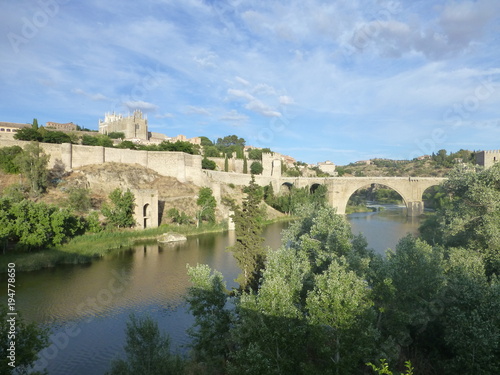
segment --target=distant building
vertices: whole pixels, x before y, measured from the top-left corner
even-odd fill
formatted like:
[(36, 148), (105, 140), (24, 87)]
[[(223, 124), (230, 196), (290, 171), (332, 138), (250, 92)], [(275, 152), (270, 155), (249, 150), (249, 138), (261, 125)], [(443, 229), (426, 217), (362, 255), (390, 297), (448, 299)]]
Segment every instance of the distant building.
[(359, 160), (361, 161), (356, 161), (355, 164), (360, 164), (371, 165), (373, 162), (370, 160)]
[(418, 160), (422, 160), (431, 159), (431, 156), (429, 155), (423, 155), (416, 158)]
[(51, 128), (64, 131), (76, 131), (78, 126), (72, 123), (73, 122), (65, 123), (47, 122), (46, 125), (47, 128)]
[(125, 139), (137, 141), (149, 141), (148, 124), (147, 119), (140, 110), (135, 110), (132, 115), (125, 117), (120, 114), (110, 113), (106, 113), (104, 120), (99, 120), (99, 133), (103, 134), (107, 134), (115, 132), (121, 132), (125, 134)]
[(500, 161), (500, 150), (490, 150), (488, 151), (480, 151), (475, 153), (476, 160), (476, 164), (477, 164), (486, 168), (488, 168), (497, 163)]
[(337, 176), (338, 174), (335, 169), (336, 169), (336, 167), (334, 163), (328, 160), (324, 162), (320, 162), (316, 165), (318, 166), (320, 170), (333, 176)]
[(11, 136), (19, 130), (23, 128), (28, 128), (32, 126), (31, 124), (25, 124), (6, 122), (0, 122), (0, 135), (6, 135)]

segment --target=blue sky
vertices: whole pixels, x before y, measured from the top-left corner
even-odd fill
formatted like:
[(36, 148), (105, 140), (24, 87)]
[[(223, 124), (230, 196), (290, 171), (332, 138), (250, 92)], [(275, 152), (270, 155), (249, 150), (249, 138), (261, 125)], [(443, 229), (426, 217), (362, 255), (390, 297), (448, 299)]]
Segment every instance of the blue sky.
[(374, 157), (406, 159), (444, 149), (456, 151), (462, 148), (474, 150), (500, 149), (500, 0), (456, 1), (343, 1), (169, 0), (128, 1), (108, 0), (3, 0), (0, 6), (0, 121), (29, 122), (36, 117), (41, 125), (48, 121), (71, 122), (96, 130), (105, 112), (127, 113), (137, 108), (147, 112), (150, 130), (173, 136), (183, 134), (189, 137), (204, 135), (212, 139), (232, 134), (244, 137), (249, 145), (267, 147), (309, 163), (330, 160), (339, 165)]

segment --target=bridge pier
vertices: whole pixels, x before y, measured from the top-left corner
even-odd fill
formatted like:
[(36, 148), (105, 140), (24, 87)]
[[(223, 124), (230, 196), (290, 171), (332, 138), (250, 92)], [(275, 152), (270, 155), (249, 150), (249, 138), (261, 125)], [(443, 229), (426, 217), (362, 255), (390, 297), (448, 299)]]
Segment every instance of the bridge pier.
[(422, 201), (409, 201), (411, 202), (407, 202), (407, 216), (413, 217), (422, 215), (424, 212), (424, 202)]

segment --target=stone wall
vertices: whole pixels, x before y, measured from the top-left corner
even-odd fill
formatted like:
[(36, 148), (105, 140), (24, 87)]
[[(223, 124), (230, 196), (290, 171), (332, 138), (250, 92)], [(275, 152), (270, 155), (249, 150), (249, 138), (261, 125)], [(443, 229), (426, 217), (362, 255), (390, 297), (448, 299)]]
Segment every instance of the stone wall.
[(486, 168), (488, 168), (497, 163), (500, 161), (500, 150), (490, 150), (486, 151), (481, 151), (476, 153), (476, 164), (483, 166)]
[[(124, 149), (106, 148), (99, 146), (90, 146), (66, 144), (58, 144), (40, 143), (40, 145), (49, 156), (50, 154), (49, 169), (58, 163), (62, 163), (65, 169), (69, 170), (87, 165), (98, 164), (109, 162), (113, 162), (131, 164), (138, 164), (151, 169), (162, 175), (174, 177), (183, 182), (188, 181), (203, 187), (206, 183), (205, 175), (202, 173), (201, 164), (202, 157), (199, 155), (192, 155), (178, 152), (145, 151)], [(8, 147), (16, 145), (23, 147), (30, 142), (21, 141), (4, 138), (0, 138), (0, 147)]]

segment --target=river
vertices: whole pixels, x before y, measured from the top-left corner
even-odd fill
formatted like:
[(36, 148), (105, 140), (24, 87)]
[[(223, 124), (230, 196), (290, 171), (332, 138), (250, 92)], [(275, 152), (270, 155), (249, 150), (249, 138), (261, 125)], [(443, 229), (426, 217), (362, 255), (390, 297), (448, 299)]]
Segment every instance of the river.
[[(189, 284), (186, 272), (186, 265), (207, 264), (223, 273), (229, 288), (236, 287), (234, 281), (239, 271), (232, 256), (224, 249), (235, 241), (234, 232), (207, 234), (190, 238), (184, 243), (158, 246), (155, 242), (110, 255), (89, 265), (65, 266), (17, 275), (17, 306), (27, 321), (35, 321), (51, 326), (51, 345), (42, 352), (42, 358), (37, 363), (36, 369), (46, 368), (50, 375), (101, 375), (107, 370), (112, 359), (123, 355), (126, 322), (132, 312), (142, 316), (147, 314), (156, 320), (163, 331), (168, 332), (177, 351), (185, 353), (188, 340), (186, 329), (191, 326), (193, 319), (187, 312), (183, 297)], [(381, 212), (352, 214), (347, 216), (355, 234), (362, 232), (367, 238), (370, 247), (381, 253), (388, 248), (394, 249), (398, 239), (409, 233), (416, 233), (419, 223), (419, 218), (406, 218), (401, 208), (394, 206)], [(281, 232), (289, 223), (276, 223), (265, 228), (266, 245), (274, 249), (280, 246)], [(2, 298), (6, 299), (6, 291), (1, 290)]]

